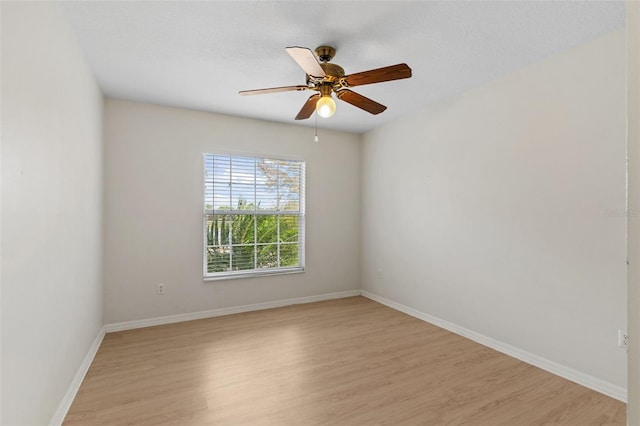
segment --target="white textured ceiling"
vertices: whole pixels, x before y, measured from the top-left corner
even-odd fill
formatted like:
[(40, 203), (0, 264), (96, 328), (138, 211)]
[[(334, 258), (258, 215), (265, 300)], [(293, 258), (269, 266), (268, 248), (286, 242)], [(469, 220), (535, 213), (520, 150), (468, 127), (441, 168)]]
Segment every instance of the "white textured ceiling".
[(314, 126), (315, 117), (300, 123), (293, 120), (310, 92), (290, 92), (246, 97), (237, 95), (238, 90), (305, 84), (305, 74), (283, 49), (288, 46), (304, 46), (312, 49), (324, 43), (338, 48), (333, 62), (342, 66), (347, 74), (404, 62), (412, 68), (414, 76), (410, 79), (357, 87), (352, 89), (387, 106), (386, 111), (376, 117), (339, 100), (336, 114), (328, 119), (318, 119), (319, 127), (360, 133), (469, 88), (496, 78), (553, 54), (624, 27), (625, 2), (565, 1), (528, 2), (523, 1), (423, 2), (412, 1), (366, 2), (300, 1), (270, 2), (173, 2), (159, 1), (125, 2), (112, 1), (98, 2), (81, 1), (64, 3), (70, 22), (102, 89), (107, 96), (275, 121)]

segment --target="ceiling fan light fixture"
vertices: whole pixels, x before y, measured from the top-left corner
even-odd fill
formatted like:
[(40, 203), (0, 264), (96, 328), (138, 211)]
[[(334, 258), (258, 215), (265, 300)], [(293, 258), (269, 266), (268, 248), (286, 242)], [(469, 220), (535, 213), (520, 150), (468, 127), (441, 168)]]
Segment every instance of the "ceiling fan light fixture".
[(336, 110), (336, 103), (332, 98), (330, 94), (329, 95), (321, 97), (317, 102), (316, 106), (316, 110), (319, 116), (324, 118), (328, 118), (332, 116)]
[(336, 104), (331, 95), (332, 91), (332, 86), (328, 84), (324, 84), (319, 87), (321, 96), (318, 100), (316, 104), (316, 110), (319, 116), (325, 118), (329, 118), (335, 113), (336, 109)]

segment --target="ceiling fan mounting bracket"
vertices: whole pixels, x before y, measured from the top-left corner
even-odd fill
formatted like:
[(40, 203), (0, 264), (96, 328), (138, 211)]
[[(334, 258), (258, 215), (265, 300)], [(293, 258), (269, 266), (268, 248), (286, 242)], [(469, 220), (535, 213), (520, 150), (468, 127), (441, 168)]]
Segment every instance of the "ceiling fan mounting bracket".
[(321, 62), (324, 63), (328, 62), (335, 56), (336, 50), (334, 47), (328, 46), (323, 45), (323, 46), (316, 47), (315, 52)]

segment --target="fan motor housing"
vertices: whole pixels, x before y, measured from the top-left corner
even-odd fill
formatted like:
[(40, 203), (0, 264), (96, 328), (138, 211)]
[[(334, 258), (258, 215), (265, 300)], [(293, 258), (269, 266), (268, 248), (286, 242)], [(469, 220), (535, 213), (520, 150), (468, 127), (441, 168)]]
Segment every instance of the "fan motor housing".
[(324, 79), (325, 81), (332, 82), (338, 81), (342, 76), (343, 78), (345, 74), (344, 70), (341, 66), (331, 63), (324, 62), (320, 64), (326, 75)]

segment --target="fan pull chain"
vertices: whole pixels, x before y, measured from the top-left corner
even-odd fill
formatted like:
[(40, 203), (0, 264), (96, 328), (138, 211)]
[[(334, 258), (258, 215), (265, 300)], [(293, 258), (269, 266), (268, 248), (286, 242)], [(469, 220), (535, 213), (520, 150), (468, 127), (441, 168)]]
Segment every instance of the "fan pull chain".
[(316, 111), (315, 118), (315, 133), (314, 142), (319, 142), (318, 134), (317, 133), (318, 129), (317, 125), (318, 115)]

